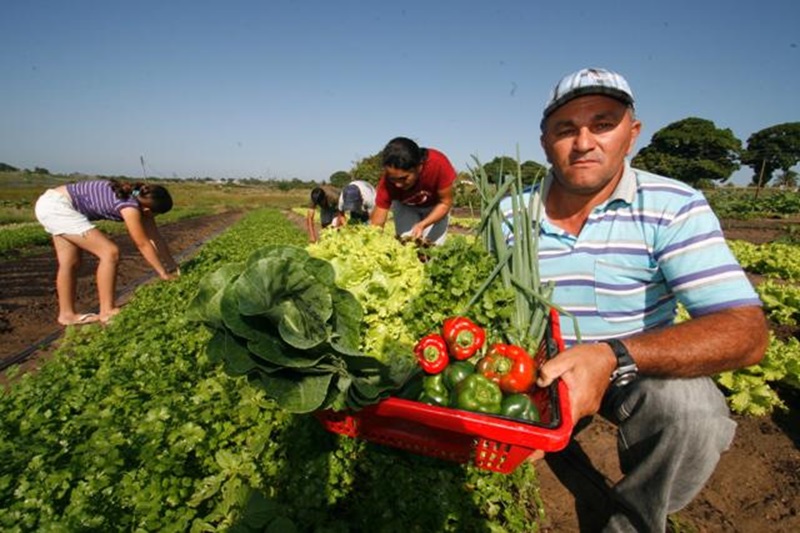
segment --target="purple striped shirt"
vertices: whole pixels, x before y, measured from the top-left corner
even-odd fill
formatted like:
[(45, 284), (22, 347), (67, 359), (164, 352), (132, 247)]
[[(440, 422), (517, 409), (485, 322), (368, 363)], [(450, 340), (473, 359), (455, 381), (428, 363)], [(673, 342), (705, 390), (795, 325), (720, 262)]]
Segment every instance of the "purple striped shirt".
[(128, 207), (140, 208), (138, 201), (134, 197), (123, 200), (117, 198), (108, 180), (93, 180), (91, 181), (83, 181), (67, 184), (67, 191), (71, 198), (73, 205), (77, 211), (84, 215), (90, 220), (103, 220), (122, 221), (121, 209)]

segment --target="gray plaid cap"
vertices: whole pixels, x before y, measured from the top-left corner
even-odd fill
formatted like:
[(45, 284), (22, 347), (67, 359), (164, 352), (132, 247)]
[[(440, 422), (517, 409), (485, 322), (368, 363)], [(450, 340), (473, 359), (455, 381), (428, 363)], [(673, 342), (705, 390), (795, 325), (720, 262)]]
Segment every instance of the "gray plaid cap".
[(351, 183), (345, 187), (342, 193), (342, 210), (346, 212), (357, 211), (361, 211), (363, 207), (363, 200), (361, 192), (357, 185)]
[(543, 113), (542, 122), (555, 110), (576, 97), (593, 94), (601, 94), (613, 97), (628, 105), (633, 105), (634, 101), (633, 94), (627, 82), (620, 74), (601, 68), (585, 68), (563, 77), (553, 89)]

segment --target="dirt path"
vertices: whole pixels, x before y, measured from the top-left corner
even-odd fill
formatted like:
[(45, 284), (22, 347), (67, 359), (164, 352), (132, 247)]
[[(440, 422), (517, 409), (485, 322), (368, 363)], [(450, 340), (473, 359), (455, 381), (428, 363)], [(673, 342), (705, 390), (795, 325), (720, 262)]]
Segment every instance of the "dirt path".
[[(800, 530), (800, 400), (786, 396), (793, 406), (789, 412), (762, 418), (737, 418), (739, 427), (731, 450), (725, 454), (709, 483), (696, 499), (678, 515), (683, 531), (712, 532), (795, 532)], [(597, 472), (574, 469), (576, 448), (551, 456), (537, 464), (547, 516), (546, 531), (562, 533), (580, 530), (581, 516), (584, 531), (592, 531), (593, 518), (604, 502), (604, 495), (594, 487), (619, 478), (613, 427), (598, 419), (574, 440), (592, 460)], [(48, 249), (37, 255), (18, 260), (0, 262), (0, 359), (7, 358), (52, 333), (58, 334), (54, 280), (56, 266), (54, 254)], [(162, 227), (163, 231), (175, 255), (189, 254), (195, 246), (234, 223), (241, 215), (236, 212), (179, 222)], [(125, 292), (148, 279), (150, 269), (132, 246), (127, 235), (116, 238), (123, 251), (118, 283), (119, 290)], [(774, 239), (786, 222), (766, 225), (749, 222), (730, 226), (725, 230), (728, 237), (760, 242)], [(87, 311), (96, 308), (94, 281), (94, 262), (88, 258), (82, 268), (78, 287), (80, 308)], [(33, 355), (26, 366), (34, 366), (47, 359), (48, 350), (40, 350)]]

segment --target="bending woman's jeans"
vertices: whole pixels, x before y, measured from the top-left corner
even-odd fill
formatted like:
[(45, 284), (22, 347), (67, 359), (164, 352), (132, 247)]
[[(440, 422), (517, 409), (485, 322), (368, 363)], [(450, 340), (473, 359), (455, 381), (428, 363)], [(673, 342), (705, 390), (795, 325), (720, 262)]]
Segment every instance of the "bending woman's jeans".
[(710, 378), (676, 379), (660, 379), (643, 377), (621, 390), (610, 390), (605, 399), (600, 413), (618, 426), (618, 450), (623, 478), (613, 489), (615, 508), (603, 531), (659, 532), (665, 530), (667, 515), (683, 508), (699, 493), (715, 469), (721, 454), (731, 445), (736, 425), (730, 418), (724, 397)]
[[(392, 208), (396, 235), (401, 236), (410, 231), (414, 225), (426, 218), (435, 206), (429, 206), (425, 207), (405, 205), (397, 201), (392, 201)], [(449, 223), (449, 214), (442, 219), (428, 227), (423, 233), (423, 237), (437, 245), (441, 245), (445, 241)]]

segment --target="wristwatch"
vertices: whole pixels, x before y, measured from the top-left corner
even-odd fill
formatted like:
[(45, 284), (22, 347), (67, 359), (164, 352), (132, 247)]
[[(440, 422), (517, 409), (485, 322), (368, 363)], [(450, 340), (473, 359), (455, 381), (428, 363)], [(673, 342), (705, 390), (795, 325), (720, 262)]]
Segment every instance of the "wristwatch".
[(638, 378), (638, 368), (626, 347), (619, 339), (610, 339), (603, 342), (609, 345), (613, 351), (617, 361), (617, 365), (610, 377), (611, 385), (620, 388), (626, 386)]

